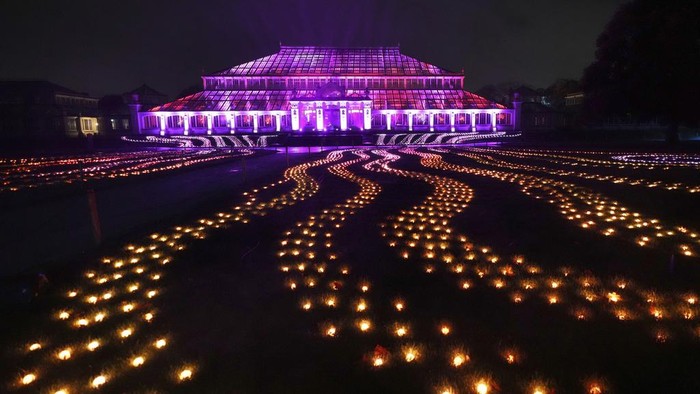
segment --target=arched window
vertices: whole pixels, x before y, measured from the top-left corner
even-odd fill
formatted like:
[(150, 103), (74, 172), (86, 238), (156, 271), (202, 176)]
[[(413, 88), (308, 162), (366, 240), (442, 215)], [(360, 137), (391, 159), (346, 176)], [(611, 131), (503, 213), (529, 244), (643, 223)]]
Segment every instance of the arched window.
[(414, 125), (427, 125), (429, 124), (428, 115), (424, 113), (419, 113), (414, 116), (414, 122), (413, 120)]
[(476, 124), (482, 125), (485, 124), (490, 124), (491, 118), (490, 119), (490, 114), (486, 113), (480, 113), (476, 114)]
[(153, 115), (143, 116), (143, 129), (148, 130), (158, 129), (160, 125), (159, 119), (157, 116)]
[(455, 124), (458, 125), (465, 125), (470, 124), (470, 119), (469, 114), (461, 113), (459, 113), (455, 115)]
[(372, 115), (371, 121), (372, 127), (381, 128), (385, 128), (386, 124), (386, 117), (384, 114), (376, 113)]
[(195, 115), (191, 117), (191, 127), (194, 128), (198, 128), (202, 129), (207, 127), (207, 119), (205, 115)]
[(179, 115), (172, 115), (167, 118), (167, 127), (170, 129), (180, 129), (184, 128), (184, 124), (183, 117)]
[(498, 125), (511, 125), (512, 123), (512, 118), (510, 113), (498, 113), (497, 116), (496, 120)]
[(397, 114), (395, 115), (394, 116), (394, 125), (398, 127), (406, 126), (407, 128), (408, 124), (408, 115), (406, 114)]
[(240, 116), (236, 116), (236, 127), (239, 128), (246, 128), (253, 127), (253, 117), (250, 115), (238, 115)]
[(226, 128), (228, 127), (227, 122), (226, 115), (217, 115), (213, 117), (213, 127), (218, 128)]
[(449, 123), (449, 115), (444, 113), (438, 113), (434, 115), (434, 124), (437, 125), (448, 125)]
[(276, 127), (275, 120), (276, 120), (274, 116), (272, 115), (260, 115), (259, 120), (259, 126), (260, 128), (269, 129), (274, 128)]

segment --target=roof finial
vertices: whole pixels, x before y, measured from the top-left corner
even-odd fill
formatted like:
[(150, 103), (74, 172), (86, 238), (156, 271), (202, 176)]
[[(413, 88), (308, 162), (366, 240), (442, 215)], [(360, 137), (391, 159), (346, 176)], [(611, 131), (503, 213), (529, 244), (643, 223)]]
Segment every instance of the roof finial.
[(279, 45), (280, 49), (282, 46), (282, 42), (283, 41), (279, 40)]

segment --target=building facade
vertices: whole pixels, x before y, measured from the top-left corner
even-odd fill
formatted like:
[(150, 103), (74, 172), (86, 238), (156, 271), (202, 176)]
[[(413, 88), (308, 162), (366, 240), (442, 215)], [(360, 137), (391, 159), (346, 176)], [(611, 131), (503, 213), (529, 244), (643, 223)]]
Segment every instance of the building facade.
[(6, 136), (29, 137), (73, 137), (98, 133), (98, 99), (91, 97), (85, 93), (78, 92), (50, 82), (38, 80), (39, 81), (0, 81), (0, 135)]
[(402, 54), (398, 47), (346, 48), (299, 46), (281, 46), (279, 52), (202, 77), (204, 91), (146, 110), (134, 105), (139, 132), (143, 134), (176, 135), (205, 135), (244, 132), (320, 132), (373, 130), (420, 131), (459, 131), (482, 132), (517, 130), (517, 103), (511, 109), (464, 90), (464, 75), (441, 68)]

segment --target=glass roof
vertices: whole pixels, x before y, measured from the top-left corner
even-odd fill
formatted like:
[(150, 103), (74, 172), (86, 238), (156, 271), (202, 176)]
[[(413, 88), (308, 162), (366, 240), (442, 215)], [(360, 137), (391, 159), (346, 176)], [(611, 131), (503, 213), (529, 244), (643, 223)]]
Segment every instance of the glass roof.
[[(152, 108), (150, 112), (161, 111), (265, 111), (280, 110), (289, 111), (289, 100), (306, 100), (316, 96), (316, 90), (302, 90), (298, 91), (288, 90), (207, 90)], [(393, 109), (472, 109), (505, 108), (482, 97), (462, 90), (400, 90), (383, 89), (379, 90), (369, 90), (369, 94), (374, 110)], [(347, 89), (345, 98), (351, 100), (365, 96), (365, 90), (357, 90)]]
[(418, 60), (400, 53), (398, 47), (339, 48), (333, 47), (298, 46), (282, 46), (279, 52), (214, 73), (213, 76), (282, 76), (305, 75), (377, 75), (400, 76), (460, 76), (462, 75)]

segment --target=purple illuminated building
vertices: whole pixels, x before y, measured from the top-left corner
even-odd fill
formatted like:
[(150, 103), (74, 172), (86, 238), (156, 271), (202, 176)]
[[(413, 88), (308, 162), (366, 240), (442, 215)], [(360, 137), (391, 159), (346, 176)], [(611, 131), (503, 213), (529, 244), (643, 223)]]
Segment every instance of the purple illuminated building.
[(204, 91), (143, 111), (137, 107), (139, 132), (143, 134), (178, 135), (199, 135), (290, 131), (295, 132), (321, 132), (370, 130), (491, 132), (517, 130), (518, 103), (511, 109), (464, 90), (464, 75), (441, 68), (402, 54), (398, 47), (343, 48), (304, 46), (281, 46), (279, 52), (202, 77)]

